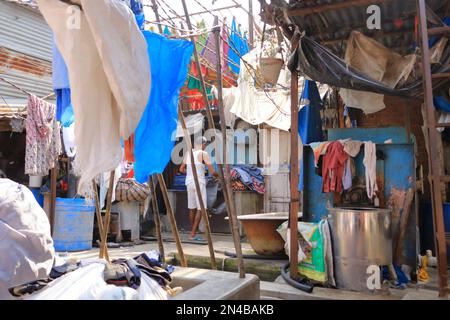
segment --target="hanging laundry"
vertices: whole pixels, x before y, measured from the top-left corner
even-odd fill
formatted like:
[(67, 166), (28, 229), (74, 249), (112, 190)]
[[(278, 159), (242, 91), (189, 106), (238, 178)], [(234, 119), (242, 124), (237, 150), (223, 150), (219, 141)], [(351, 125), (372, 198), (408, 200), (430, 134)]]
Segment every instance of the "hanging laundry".
[(326, 153), (323, 157), (322, 175), (323, 179), (323, 192), (342, 192), (343, 188), (342, 181), (345, 165), (348, 158), (348, 155), (344, 152), (342, 143), (338, 141), (332, 141), (328, 147)]
[(57, 121), (61, 121), (61, 118), (64, 113), (66, 108), (71, 105), (71, 97), (70, 86), (67, 67), (63, 58), (59, 50), (58, 49), (54, 38), (53, 37), (52, 54), (53, 52), (52, 63), (52, 75), (53, 87), (55, 91), (57, 104), (56, 105), (57, 109), (56, 114)]
[(320, 112), (323, 104), (315, 81), (306, 80), (300, 100), (300, 109), (298, 113), (298, 130), (303, 144), (308, 144), (315, 141), (323, 141), (322, 121), (320, 116)]
[(83, 9), (79, 14), (79, 25), (73, 28), (67, 28), (70, 5), (57, 0), (38, 0), (39, 9), (54, 32), (57, 45), (67, 65), (71, 87), (71, 93), (76, 121), (75, 130), (77, 150), (77, 155), (74, 165), (75, 172), (80, 176), (78, 192), (82, 194), (90, 189), (92, 179), (101, 172), (113, 170), (119, 165), (121, 158), (120, 138), (127, 139), (136, 129), (146, 105), (150, 91), (150, 66), (145, 40), (135, 21), (135, 16), (127, 6), (120, 1), (98, 1), (78, 0)]
[(314, 157), (314, 162), (316, 169), (318, 166), (320, 156), (325, 155), (328, 147), (331, 142), (332, 141), (328, 141), (324, 142), (314, 142), (309, 144), (313, 151)]
[(27, 107), (26, 132), (25, 174), (43, 176), (48, 175), (50, 169), (54, 168), (59, 155), (61, 152), (61, 141), (60, 137), (59, 126), (56, 120), (56, 106), (49, 103), (33, 95), (30, 95)]
[(351, 166), (352, 158), (349, 157), (346, 162), (345, 164), (343, 177), (342, 179), (343, 189), (346, 190), (350, 189), (352, 186), (352, 171)]
[(363, 142), (355, 140), (348, 139), (340, 141), (343, 143), (344, 150), (348, 155), (352, 157), (356, 157), (359, 152), (360, 152), (361, 146), (363, 143)]
[(248, 53), (248, 50), (246, 51), (244, 43), (242, 39), (242, 36), (239, 31), (236, 25), (236, 20), (233, 18), (231, 29), (231, 33), (229, 39), (230, 44), (229, 55), (229, 60), (233, 63), (230, 63), (231, 70), (238, 75), (240, 74), (240, 60), (244, 55)]
[(367, 195), (369, 199), (373, 199), (376, 191), (378, 191), (377, 183), (376, 178), (376, 146), (373, 142), (369, 141), (364, 143), (364, 158), (363, 163), (365, 167), (365, 173), (366, 185)]
[(63, 139), (64, 149), (66, 153), (66, 155), (70, 158), (74, 158), (76, 154), (75, 134), (74, 130), (75, 125), (73, 122), (71, 125), (67, 127), (63, 126), (62, 130), (63, 132)]
[(150, 60), (154, 61), (152, 69), (152, 88), (150, 98), (143, 116), (135, 134), (135, 147), (134, 151), (135, 161), (135, 172), (136, 180), (142, 183), (146, 182), (149, 175), (156, 173), (162, 173), (170, 159), (174, 143), (173, 135), (176, 131), (178, 119), (178, 98), (180, 90), (186, 79), (189, 64), (194, 48), (191, 42), (184, 40), (170, 40), (152, 32), (144, 31), (143, 33), (148, 45), (148, 53)]

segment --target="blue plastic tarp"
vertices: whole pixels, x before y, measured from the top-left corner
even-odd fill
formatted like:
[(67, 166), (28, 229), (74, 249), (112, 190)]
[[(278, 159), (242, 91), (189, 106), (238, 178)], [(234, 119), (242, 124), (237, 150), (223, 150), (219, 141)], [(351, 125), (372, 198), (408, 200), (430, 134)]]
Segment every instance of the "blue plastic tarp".
[[(298, 131), (303, 144), (305, 145), (314, 142), (322, 141), (324, 137), (322, 129), (322, 121), (320, 115), (320, 111), (323, 105), (317, 85), (315, 81), (306, 80), (304, 86), (303, 91), (300, 99), (308, 103), (300, 109), (298, 115)], [(300, 161), (300, 172), (298, 190), (302, 191), (304, 186), (303, 161)]]
[(230, 63), (230, 68), (234, 73), (239, 74), (240, 70), (240, 58), (249, 52), (249, 48), (247, 43), (243, 39), (241, 34), (237, 28), (235, 19), (233, 19), (231, 29), (231, 33), (229, 39), (230, 48), (229, 51), (229, 60), (234, 63)]
[(178, 99), (181, 88), (187, 79), (188, 68), (194, 48), (191, 42), (184, 40), (171, 40), (150, 31), (142, 31), (147, 42), (151, 68), (152, 86), (149, 101), (135, 133), (135, 147), (134, 151), (135, 161), (135, 179), (142, 183), (146, 182), (150, 174), (162, 173), (170, 160), (174, 142), (173, 138), (178, 124)]

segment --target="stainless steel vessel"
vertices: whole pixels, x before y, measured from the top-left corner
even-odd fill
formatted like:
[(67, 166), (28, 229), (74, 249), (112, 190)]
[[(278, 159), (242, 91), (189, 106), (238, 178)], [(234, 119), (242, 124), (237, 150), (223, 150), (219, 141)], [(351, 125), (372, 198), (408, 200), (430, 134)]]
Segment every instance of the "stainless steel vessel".
[[(369, 291), (374, 290), (373, 284), (377, 282), (372, 278), (377, 275), (376, 266), (389, 265), (392, 261), (392, 247), (391, 214), (390, 210), (375, 208), (328, 208), (329, 213), (328, 216), (332, 241), (334, 265), (334, 269), (337, 287), (343, 289), (358, 291)], [(368, 279), (371, 284), (368, 285)]]

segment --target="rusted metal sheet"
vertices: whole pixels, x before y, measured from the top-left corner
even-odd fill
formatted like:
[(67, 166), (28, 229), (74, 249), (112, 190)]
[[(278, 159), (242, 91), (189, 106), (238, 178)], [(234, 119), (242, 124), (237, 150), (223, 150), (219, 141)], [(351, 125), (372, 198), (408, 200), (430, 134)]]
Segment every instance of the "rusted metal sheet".
[(19, 52), (14, 51), (5, 47), (0, 47), (0, 70), (10, 69), (15, 70), (37, 76), (42, 77), (47, 77), (51, 76), (52, 72), (52, 66), (49, 61), (41, 60), (26, 55)]
[[(52, 93), (53, 89), (52, 80), (52, 68), (51, 64), (52, 58), (52, 33), (49, 27), (38, 10), (29, 5), (29, 1), (22, 1), (22, 5), (11, 1), (0, 1), (0, 73), (3, 78), (15, 84), (26, 91), (42, 97)], [(4, 82), (0, 82), (0, 103), (4, 106), (12, 108), (22, 108), (26, 105), (28, 97), (22, 92)]]

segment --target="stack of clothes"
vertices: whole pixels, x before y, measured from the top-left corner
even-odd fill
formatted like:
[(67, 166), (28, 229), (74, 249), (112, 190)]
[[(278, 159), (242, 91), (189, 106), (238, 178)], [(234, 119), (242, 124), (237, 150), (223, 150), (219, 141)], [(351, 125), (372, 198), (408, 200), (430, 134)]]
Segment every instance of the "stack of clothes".
[(254, 166), (242, 165), (234, 166), (231, 172), (231, 182), (233, 191), (244, 191), (249, 190), (254, 191), (260, 194), (265, 194), (264, 177), (262, 174), (262, 169)]

